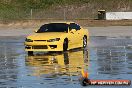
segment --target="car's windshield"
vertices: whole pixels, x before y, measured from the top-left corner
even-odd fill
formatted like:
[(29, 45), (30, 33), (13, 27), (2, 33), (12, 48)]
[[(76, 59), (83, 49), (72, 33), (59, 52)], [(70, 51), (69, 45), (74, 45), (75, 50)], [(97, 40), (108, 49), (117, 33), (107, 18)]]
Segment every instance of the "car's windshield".
[(37, 33), (50, 32), (68, 32), (68, 24), (64, 23), (49, 23), (51, 24), (46, 24), (41, 26), (39, 30), (38, 29)]

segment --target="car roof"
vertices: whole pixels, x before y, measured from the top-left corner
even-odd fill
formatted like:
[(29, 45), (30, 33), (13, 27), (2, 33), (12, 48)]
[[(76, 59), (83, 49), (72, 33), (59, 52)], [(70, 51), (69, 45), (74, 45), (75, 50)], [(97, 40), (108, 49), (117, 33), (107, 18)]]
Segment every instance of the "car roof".
[(59, 21), (57, 22), (50, 22), (47, 24), (54, 23), (66, 23), (67, 24), (74, 23), (76, 22), (68, 21)]

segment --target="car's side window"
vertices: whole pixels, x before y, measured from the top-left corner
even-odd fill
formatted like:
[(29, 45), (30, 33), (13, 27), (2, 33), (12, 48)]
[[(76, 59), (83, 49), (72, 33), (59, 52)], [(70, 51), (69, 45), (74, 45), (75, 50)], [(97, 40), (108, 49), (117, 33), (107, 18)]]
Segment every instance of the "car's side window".
[(80, 26), (74, 23), (70, 23), (69, 29), (72, 30), (73, 29), (80, 30)]

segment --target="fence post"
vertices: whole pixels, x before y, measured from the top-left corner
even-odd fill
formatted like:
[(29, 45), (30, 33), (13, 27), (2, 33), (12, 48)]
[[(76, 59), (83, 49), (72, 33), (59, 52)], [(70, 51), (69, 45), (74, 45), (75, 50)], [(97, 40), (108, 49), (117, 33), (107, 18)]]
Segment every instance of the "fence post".
[(30, 14), (31, 18), (29, 19), (32, 19), (32, 15), (33, 15), (32, 9), (31, 8)]
[(66, 11), (64, 7), (63, 15), (64, 17), (64, 22), (66, 19)]

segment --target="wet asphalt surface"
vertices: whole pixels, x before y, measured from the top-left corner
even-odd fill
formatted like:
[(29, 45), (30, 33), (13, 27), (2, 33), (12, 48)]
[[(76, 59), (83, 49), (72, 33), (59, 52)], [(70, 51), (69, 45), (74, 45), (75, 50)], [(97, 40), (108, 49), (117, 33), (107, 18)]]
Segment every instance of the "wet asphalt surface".
[[(81, 70), (83, 69), (87, 71), (88, 71), (90, 80), (91, 79), (127, 79), (132, 80), (132, 38), (128, 36), (126, 37), (112, 37), (100, 36), (96, 37), (92, 36), (90, 38), (90, 43), (86, 50), (80, 49), (76, 49), (68, 51), (64, 53), (42, 53), (44, 52), (39, 53), (35, 53), (34, 56), (28, 56), (26, 52), (24, 50), (24, 42), (25, 38), (23, 37), (0, 37), (0, 88), (53, 88), (82, 88), (82, 87), (79, 83), (78, 78), (79, 80)], [(87, 88), (131, 88), (132, 86), (87, 86)]]

